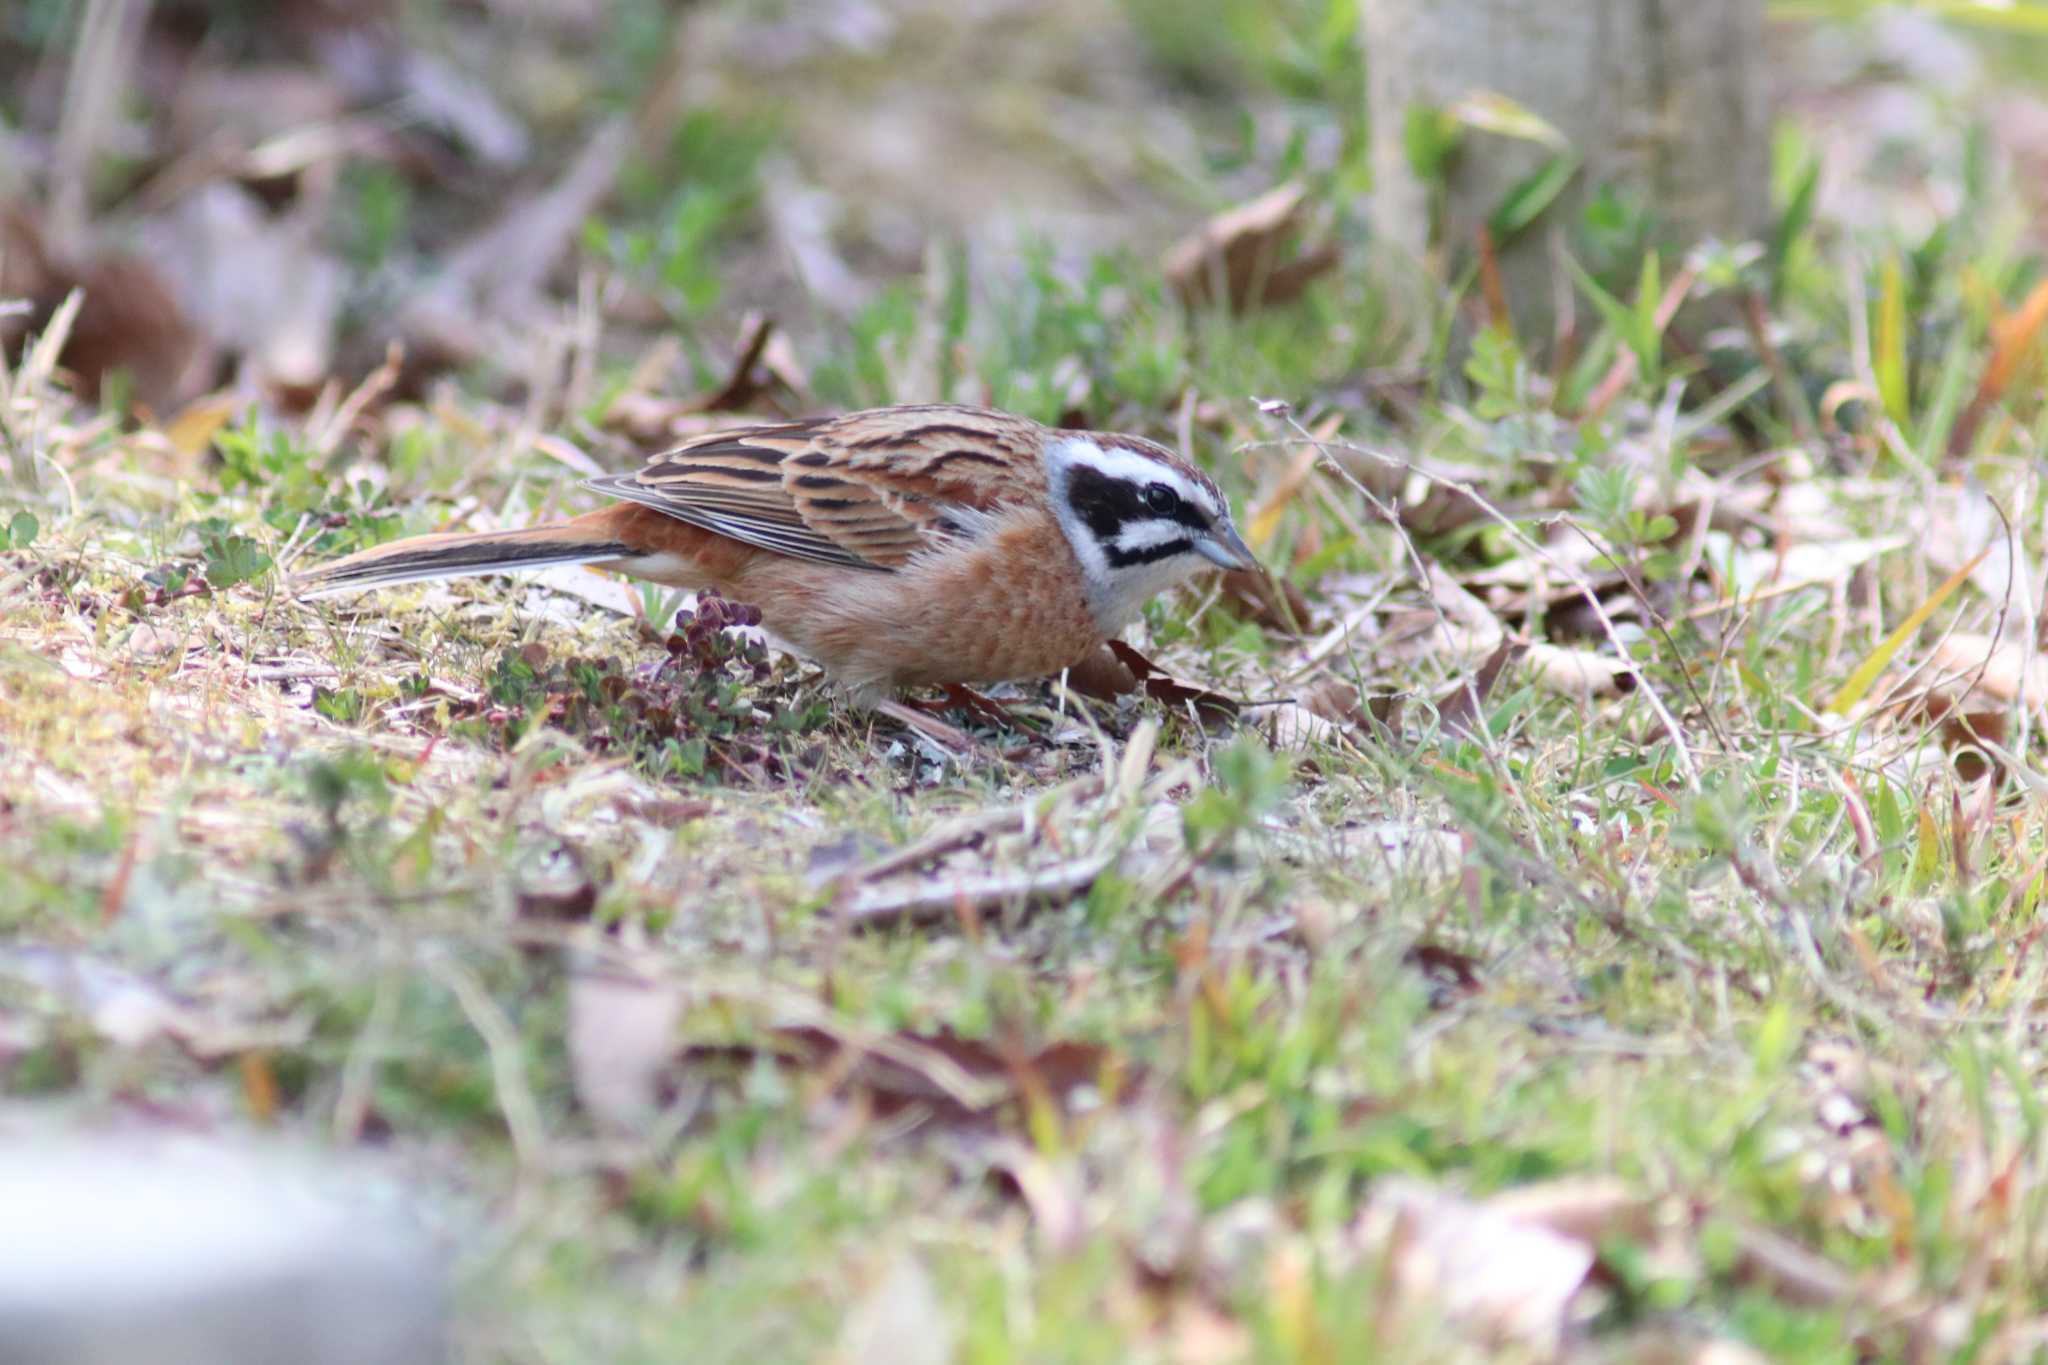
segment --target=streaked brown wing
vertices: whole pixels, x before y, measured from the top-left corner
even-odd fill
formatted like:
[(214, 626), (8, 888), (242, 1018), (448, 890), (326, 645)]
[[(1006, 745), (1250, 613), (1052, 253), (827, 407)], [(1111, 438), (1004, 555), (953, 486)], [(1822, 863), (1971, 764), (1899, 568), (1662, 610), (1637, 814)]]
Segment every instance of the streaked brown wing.
[[(879, 409), (832, 419), (753, 428), (705, 436), (657, 457), (636, 473), (593, 479), (590, 486), (734, 539), (795, 558), (869, 569), (894, 569), (936, 540), (961, 528), (946, 515), (950, 509), (984, 510), (999, 501), (1003, 483), (988, 474), (1011, 469), (1010, 450), (1022, 448), (1020, 419), (956, 408)], [(969, 461), (960, 458), (970, 451), (994, 451)]]

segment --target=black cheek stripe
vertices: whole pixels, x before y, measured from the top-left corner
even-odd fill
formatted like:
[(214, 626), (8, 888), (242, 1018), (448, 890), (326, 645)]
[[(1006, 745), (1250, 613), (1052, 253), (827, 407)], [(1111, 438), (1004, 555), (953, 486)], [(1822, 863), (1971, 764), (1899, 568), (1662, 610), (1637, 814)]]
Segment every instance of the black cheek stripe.
[(1175, 539), (1133, 550), (1124, 550), (1111, 545), (1105, 545), (1106, 562), (1113, 568), (1124, 568), (1151, 563), (1193, 551), (1192, 539)]

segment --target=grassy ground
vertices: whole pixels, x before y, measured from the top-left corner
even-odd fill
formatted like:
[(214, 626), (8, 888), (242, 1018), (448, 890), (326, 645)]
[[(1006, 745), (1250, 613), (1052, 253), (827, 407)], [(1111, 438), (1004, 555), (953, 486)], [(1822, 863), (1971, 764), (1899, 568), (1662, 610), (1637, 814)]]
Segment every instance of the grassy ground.
[[(616, 463), (631, 364), (541, 421), (460, 386), (333, 421), (205, 409), (157, 426), (79, 400), (36, 349), (6, 371), (0, 673), (0, 1082), (22, 1121), (272, 1130), (366, 1154), (411, 1183), (457, 1256), (461, 1345), (474, 1360), (1339, 1361), (1573, 1358), (1643, 1361), (2031, 1360), (2048, 1348), (2048, 1147), (2043, 1137), (2039, 902), (2048, 861), (2035, 607), (2048, 532), (2040, 244), (2010, 152), (1959, 117), (1922, 128), (1933, 187), (1962, 206), (1942, 231), (1834, 220), (1802, 188), (1814, 157), (1863, 151), (1818, 113), (1784, 137), (1779, 237), (1756, 259), (1708, 261), (1667, 345), (1639, 321), (1677, 269), (1626, 254), (1605, 277), (1620, 306), (1556, 375), (1457, 300), (1414, 309), (1354, 253), (1302, 302), (1242, 318), (1181, 311), (1152, 265), (1128, 254), (965, 277), (963, 260), (874, 296), (808, 355), (812, 405), (966, 396), (1158, 435), (1213, 468), (1311, 613), (1302, 630), (1204, 587), (1155, 605), (1131, 639), (1164, 669), (1250, 705), (1221, 718), (1176, 695), (1091, 702), (1046, 685), (1011, 690), (1024, 729), (936, 740), (837, 705), (813, 672), (719, 631), (720, 616), (573, 571), (304, 604), (283, 589), (288, 568), (406, 531), (524, 521), (585, 505), (550, 429)], [(1466, 689), (1506, 631), (1539, 647)], [(1342, 188), (1355, 147), (1306, 168), (1322, 190)], [(1276, 39), (1270, 91), (1307, 58)]]

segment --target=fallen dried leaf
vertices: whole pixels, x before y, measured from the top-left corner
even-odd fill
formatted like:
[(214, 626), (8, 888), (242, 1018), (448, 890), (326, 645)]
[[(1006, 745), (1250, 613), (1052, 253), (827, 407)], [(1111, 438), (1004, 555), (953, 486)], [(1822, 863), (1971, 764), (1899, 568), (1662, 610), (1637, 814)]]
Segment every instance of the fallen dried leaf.
[(1277, 481), (1261, 494), (1246, 523), (1246, 536), (1253, 548), (1262, 552), (1277, 530), (1281, 516), (1305, 484), (1323, 453), (1323, 444), (1333, 438), (1343, 423), (1342, 412), (1330, 415), (1308, 433), (1311, 439), (1301, 442), (1293, 459)]
[(216, 167), (230, 161), (229, 149), (245, 150), (294, 128), (333, 123), (348, 109), (345, 95), (327, 75), (301, 66), (244, 64), (234, 65), (197, 64), (181, 75), (168, 110), (166, 130), (170, 149), (182, 155), (201, 153)]
[(96, 399), (110, 373), (125, 372), (138, 401), (156, 411), (167, 411), (204, 388), (213, 364), (214, 349), (189, 319), (166, 280), (145, 260), (112, 253), (61, 252), (46, 245), (39, 222), (18, 208), (0, 216), (0, 300), (27, 299), (28, 312), (14, 315), (0, 313), (0, 355), (10, 354), (27, 334), (43, 332), (73, 289), (84, 292), (58, 358), (77, 378), (82, 396)]
[(1637, 674), (1626, 661), (1588, 649), (1564, 647), (1536, 641), (1525, 648), (1522, 658), (1535, 682), (1551, 692), (1589, 700), (1629, 694), (1640, 684)]
[(1170, 285), (1189, 307), (1203, 307), (1223, 296), (1237, 313), (1262, 305), (1284, 303), (1300, 296), (1311, 282), (1335, 267), (1339, 256), (1335, 244), (1325, 244), (1290, 258), (1286, 244), (1304, 224), (1307, 190), (1300, 182), (1289, 182), (1212, 218), (1202, 229), (1172, 246), (1163, 260), (1163, 270)]
[(1461, 680), (1436, 701), (1436, 708), (1441, 725), (1447, 730), (1471, 734), (1483, 721), (1483, 708), (1507, 666), (1527, 648), (1524, 643), (1503, 638), (1469, 679)]
[(908, 1253), (894, 1256), (866, 1292), (853, 1304), (842, 1325), (838, 1347), (831, 1359), (846, 1365), (887, 1361), (894, 1365), (945, 1365), (954, 1358), (954, 1333), (943, 1301), (922, 1265)]
[(1266, 573), (1247, 570), (1232, 570), (1221, 577), (1222, 597), (1235, 614), (1277, 634), (1299, 637), (1312, 627), (1312, 614), (1306, 595), (1292, 582)]
[(1366, 1248), (1384, 1248), (1397, 1294), (1412, 1304), (1429, 1303), (1488, 1342), (1511, 1342), (1540, 1351), (1554, 1351), (1562, 1335), (1567, 1309), (1595, 1264), (1590, 1245), (1504, 1211), (1416, 1181), (1399, 1179), (1382, 1182), (1359, 1221), (1360, 1243)]
[(1116, 659), (1135, 676), (1148, 696), (1179, 713), (1192, 706), (1198, 717), (1206, 721), (1220, 723), (1235, 719), (1242, 706), (1238, 700), (1165, 673), (1137, 650), (1121, 641), (1113, 639), (1106, 644)]
[(258, 198), (238, 185), (216, 180), (188, 194), (143, 225), (143, 236), (154, 258), (179, 263), (172, 283), (187, 315), (219, 348), (248, 358), (263, 379), (289, 388), (312, 390), (328, 379), (347, 272), (320, 245), (321, 222), (305, 212), (273, 217)]
[(1461, 994), (1476, 994), (1483, 988), (1478, 959), (1468, 954), (1436, 944), (1417, 943), (1403, 953), (1403, 961), (1446, 985), (1453, 987)]
[(1131, 1080), (1124, 1063), (1097, 1044), (1061, 1041), (1041, 1046), (966, 1038), (950, 1032), (860, 1036), (818, 1023), (772, 1026), (753, 1042), (695, 1044), (680, 1049), (680, 1060), (700, 1074), (717, 1062), (753, 1067), (765, 1062), (793, 1068), (818, 1080), (823, 1093), (856, 1093), (874, 1116), (893, 1121), (911, 1113), (950, 1129), (992, 1129), (1006, 1123), (1005, 1109), (1012, 1104), (1023, 1105), (1025, 1122), (1032, 1122), (1032, 1109), (1063, 1113), (1083, 1093), (1105, 1087), (1121, 1093)]
[(2016, 640), (1998, 641), (1988, 634), (1952, 631), (1938, 643), (1925, 668), (1884, 682), (1880, 707), (1895, 707), (1906, 721), (1939, 723), (1942, 746), (1953, 754), (1956, 768), (1966, 781), (1975, 781), (1989, 767), (1982, 753), (2009, 742), (2014, 704), (2022, 702), (2038, 723), (2048, 717), (2048, 659)]
[(1848, 1271), (1772, 1230), (1747, 1223), (1735, 1225), (1734, 1238), (1737, 1250), (1737, 1273), (1744, 1278), (1762, 1284), (1779, 1297), (1798, 1305), (1809, 1307), (1825, 1307), (1847, 1301), (1855, 1292), (1855, 1281)]
[(1520, 1221), (1543, 1226), (1559, 1234), (1594, 1246), (1610, 1236), (1641, 1240), (1653, 1232), (1655, 1205), (1618, 1178), (1605, 1176), (1567, 1177), (1509, 1189), (1489, 1198), (1487, 1206)]
[(2048, 658), (2011, 637), (2001, 641), (1986, 633), (1958, 631), (1947, 634), (1935, 647), (1928, 667), (1945, 681), (1942, 691), (1954, 706), (1988, 698), (2004, 704), (2020, 703), (2039, 716), (2048, 706)]
[(197, 456), (207, 449), (214, 437), (247, 401), (232, 394), (217, 393), (190, 403), (162, 426), (165, 437), (178, 454), (189, 458)]
[(1067, 671), (1066, 680), (1068, 687), (1082, 695), (1107, 700), (1130, 694), (1139, 688), (1139, 677), (1131, 668), (1127, 667), (1107, 645), (1098, 647), (1094, 652)]
[(770, 343), (777, 333), (772, 319), (760, 314), (749, 314), (742, 324), (742, 340), (726, 379), (716, 391), (691, 401), (687, 410), (710, 413), (721, 413), (747, 410), (752, 403), (775, 384), (780, 378), (773, 368), (762, 364)]
[(1308, 707), (1296, 702), (1282, 702), (1276, 705), (1262, 707), (1257, 714), (1261, 722), (1260, 726), (1270, 745), (1276, 749), (1294, 751), (1317, 748), (1341, 743), (1345, 736), (1344, 728)]
[(684, 994), (659, 978), (618, 972), (578, 971), (569, 976), (566, 1042), (571, 1083), (578, 1102), (600, 1127), (627, 1133), (641, 1129), (660, 1112), (681, 1046), (677, 1031), (683, 1012)]
[(958, 918), (980, 917), (988, 912), (1021, 911), (1044, 903), (1066, 901), (1083, 894), (1114, 861), (1114, 855), (1102, 854), (1073, 859), (1035, 870), (934, 880), (905, 889), (860, 888), (842, 903), (840, 912), (851, 927), (866, 930), (913, 924), (941, 923)]
[(1301, 696), (1301, 703), (1314, 713), (1335, 724), (1370, 730), (1374, 723), (1398, 735), (1407, 700), (1406, 695), (1391, 693), (1362, 696), (1357, 688), (1339, 679), (1327, 677), (1318, 681)]
[(1978, 388), (1952, 430), (1946, 452), (1952, 460), (1967, 454), (1985, 415), (2001, 399), (2048, 322), (2048, 278), (2037, 282), (2017, 309), (1995, 316), (1991, 324), (1992, 354), (1987, 361)]
[(176, 996), (145, 977), (88, 954), (37, 945), (25, 945), (0, 950), (0, 978), (41, 993), (54, 1007), (81, 1015), (97, 1035), (118, 1046), (133, 1048), (166, 1038), (203, 1060), (230, 1055), (252, 1048), (290, 1046), (301, 1040), (306, 1029), (298, 1023), (272, 1024), (249, 1022), (209, 1011)]

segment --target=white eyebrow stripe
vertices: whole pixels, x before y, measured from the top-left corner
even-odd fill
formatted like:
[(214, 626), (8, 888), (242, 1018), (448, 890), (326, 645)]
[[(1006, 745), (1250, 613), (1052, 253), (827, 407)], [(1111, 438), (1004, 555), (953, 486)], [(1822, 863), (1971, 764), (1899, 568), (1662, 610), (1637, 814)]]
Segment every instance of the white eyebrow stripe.
[(1174, 488), (1185, 500), (1191, 502), (1213, 521), (1224, 514), (1220, 499), (1201, 482), (1190, 478), (1161, 460), (1121, 446), (1105, 448), (1086, 438), (1077, 436), (1056, 444), (1048, 450), (1049, 461), (1062, 469), (1084, 464), (1108, 476), (1135, 483), (1163, 482)]
[(1194, 533), (1185, 524), (1165, 519), (1148, 519), (1140, 522), (1128, 523), (1120, 529), (1116, 542), (1117, 548), (1123, 551), (1135, 551), (1150, 548), (1179, 540), (1191, 539)]
[(1107, 476), (1134, 483), (1165, 482), (1187, 497), (1193, 498), (1194, 490), (1189, 480), (1171, 467), (1156, 459), (1122, 447), (1105, 448), (1077, 436), (1053, 447), (1053, 453), (1067, 465), (1085, 465)]

